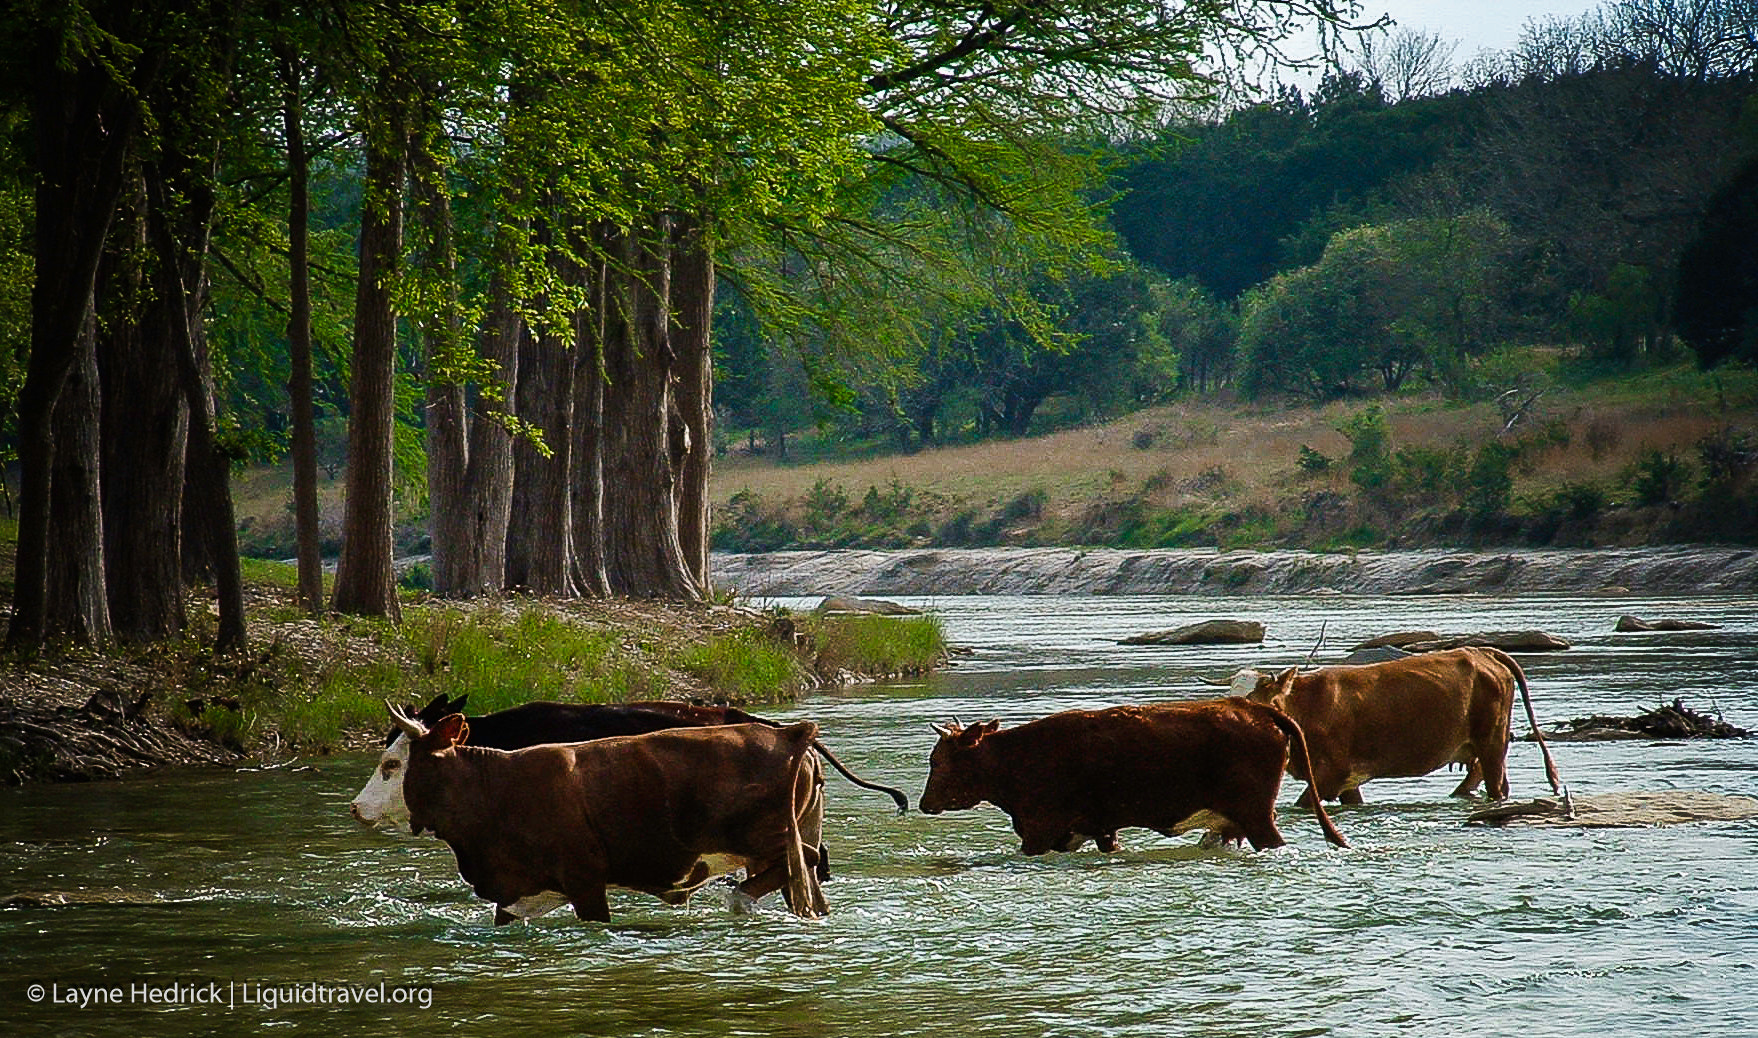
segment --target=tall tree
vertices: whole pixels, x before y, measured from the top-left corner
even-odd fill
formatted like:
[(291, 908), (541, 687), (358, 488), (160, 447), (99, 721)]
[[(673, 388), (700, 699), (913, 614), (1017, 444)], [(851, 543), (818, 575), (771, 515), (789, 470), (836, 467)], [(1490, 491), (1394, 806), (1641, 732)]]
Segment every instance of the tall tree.
[[(45, 636), (50, 542), (51, 493), (56, 451), (53, 417), (65, 386), (85, 356), (98, 267), (123, 188), (125, 160), (140, 130), (139, 93), (155, 76), (164, 56), (159, 50), (129, 45), (143, 37), (138, 25), (154, 14), (124, 5), (95, 7), (68, 4), (35, 7), (14, 38), (29, 64), (31, 116), (37, 184), (35, 199), (35, 258), (30, 359), (19, 401), (20, 508), (13, 613), (7, 637), (9, 647), (31, 651)], [(88, 406), (96, 407), (97, 393), (91, 393)]]
[(287, 330), (289, 357), (289, 399), (299, 600), (307, 612), (315, 616), (324, 609), (322, 563), (319, 536), (313, 362), (312, 291), (310, 253), (310, 157), (306, 143), (304, 67), (296, 45), (286, 34), (276, 40), (277, 64), (281, 86), (281, 110), (289, 185), (287, 217), (289, 286), (289, 310)]
[(392, 44), (385, 52), (370, 91), (359, 99), (360, 128), (366, 153), (350, 388), (349, 441), (342, 551), (337, 566), (332, 605), (339, 612), (400, 618), (400, 611), (393, 568), (392, 520), (397, 322), (392, 283), (398, 275), (403, 237), (404, 193), (408, 162), (410, 100), (404, 59)]

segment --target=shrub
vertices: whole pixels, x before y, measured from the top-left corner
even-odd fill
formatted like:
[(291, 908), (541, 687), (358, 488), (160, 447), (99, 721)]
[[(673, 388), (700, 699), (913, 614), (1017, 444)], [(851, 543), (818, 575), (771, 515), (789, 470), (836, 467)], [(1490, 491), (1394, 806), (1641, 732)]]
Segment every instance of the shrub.
[(1048, 494), (1043, 489), (1035, 488), (1018, 495), (1001, 508), (1000, 519), (1004, 522), (1015, 522), (1023, 519), (1040, 517), (1048, 500)]
[(1519, 456), (1519, 448), (1505, 443), (1491, 442), (1480, 446), (1466, 474), (1464, 494), (1465, 504), (1471, 513), (1480, 518), (1498, 515), (1506, 511), (1511, 497), (1513, 482), (1513, 467)]
[(1459, 465), (1453, 452), (1431, 447), (1415, 446), (1398, 449), (1394, 454), (1389, 482), (1393, 490), (1410, 499), (1437, 501), (1446, 497), (1457, 482)]
[(1391, 472), (1390, 430), (1382, 408), (1376, 403), (1339, 422), (1337, 428), (1351, 443), (1350, 462), (1351, 466), (1350, 479), (1363, 489), (1374, 489), (1386, 484)]
[(1332, 465), (1332, 460), (1326, 455), (1303, 444), (1300, 448), (1296, 463), (1297, 468), (1302, 472), (1309, 475), (1317, 475), (1329, 471)]
[(1724, 427), (1698, 441), (1697, 447), (1703, 467), (1702, 483), (1705, 488), (1735, 483), (1758, 467), (1758, 445), (1747, 432)]
[(1691, 467), (1689, 462), (1680, 458), (1671, 450), (1664, 452), (1655, 448), (1648, 448), (1634, 463), (1627, 477), (1635, 502), (1640, 505), (1658, 505), (1677, 500), (1690, 481)]
[(848, 493), (839, 485), (821, 478), (815, 482), (803, 499), (804, 519), (809, 529), (816, 531), (830, 530), (848, 509), (849, 501)]

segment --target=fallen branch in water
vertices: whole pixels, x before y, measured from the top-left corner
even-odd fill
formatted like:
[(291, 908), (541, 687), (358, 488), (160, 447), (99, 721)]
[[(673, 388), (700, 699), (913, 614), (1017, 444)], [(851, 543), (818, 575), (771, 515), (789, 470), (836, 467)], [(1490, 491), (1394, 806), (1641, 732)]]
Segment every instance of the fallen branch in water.
[(1632, 739), (1714, 739), (1749, 738), (1753, 733), (1726, 722), (1717, 710), (1713, 717), (1685, 707), (1681, 698), (1675, 698), (1672, 704), (1659, 706), (1653, 711), (1632, 717), (1598, 715), (1563, 722), (1561, 726), (1544, 734), (1547, 739), (1562, 741), (1586, 741)]

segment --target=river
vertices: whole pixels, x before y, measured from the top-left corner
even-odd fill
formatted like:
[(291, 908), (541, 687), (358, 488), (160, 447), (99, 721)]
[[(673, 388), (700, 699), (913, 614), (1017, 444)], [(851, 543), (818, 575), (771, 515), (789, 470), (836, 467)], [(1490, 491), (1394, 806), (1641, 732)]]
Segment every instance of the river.
[[(1458, 775), (1369, 783), (1365, 805), (1332, 811), (1353, 850), (1330, 849), (1285, 782), (1280, 823), (1290, 846), (1274, 851), (1198, 850), (1194, 840), (1125, 829), (1122, 849), (1025, 858), (999, 810), (896, 817), (887, 800), (829, 776), (830, 917), (803, 923), (771, 903), (755, 916), (731, 916), (711, 889), (683, 909), (613, 891), (611, 925), (577, 923), (567, 911), (499, 930), (457, 877), (450, 853), (435, 841), (361, 830), (345, 811), (372, 758), (348, 753), (262, 770), (185, 769), (115, 782), (0, 790), (0, 951), (0, 1005), (6, 1034), (471, 1033), (514, 1035), (1058, 1036), (1511, 1034), (1732, 1036), (1758, 1034), (1758, 824), (1720, 823), (1647, 830), (1497, 830), (1462, 825), (1471, 805), (1447, 797)], [(1543, 722), (1601, 712), (1635, 713), (1675, 696), (1758, 730), (1758, 600), (1428, 597), (974, 597), (903, 600), (935, 608), (968, 655), (932, 680), (821, 694), (771, 715), (818, 719), (830, 746), (857, 771), (920, 794), (935, 720), (999, 718), (1008, 725), (1070, 707), (1211, 695), (1198, 679), (1249, 664), (1281, 665), (1338, 654), (1354, 640), (1384, 631), (1544, 628), (1577, 643), (1569, 652), (1523, 656)], [(1552, 752), (1575, 793), (1679, 788), (1758, 796), (1758, 740), (1732, 742), (1555, 744)], [(1121, 647), (1121, 636), (1222, 616), (1265, 620), (1271, 631), (1263, 647)], [(1721, 631), (1658, 635), (1612, 634), (1619, 612), (1718, 621)], [(1533, 744), (1517, 741), (1509, 757), (1514, 798), (1547, 793)]]

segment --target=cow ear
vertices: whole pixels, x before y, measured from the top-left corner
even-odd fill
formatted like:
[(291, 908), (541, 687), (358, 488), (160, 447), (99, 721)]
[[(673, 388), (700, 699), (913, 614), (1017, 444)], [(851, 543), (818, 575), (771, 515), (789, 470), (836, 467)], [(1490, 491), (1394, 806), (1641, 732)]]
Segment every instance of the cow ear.
[(1290, 667), (1277, 676), (1276, 683), (1279, 687), (1287, 687), (1292, 685), (1298, 673), (1298, 667)]
[(960, 745), (967, 747), (973, 747), (980, 743), (984, 738), (995, 733), (999, 728), (999, 720), (990, 720), (972, 726), (963, 730), (959, 737)]
[(439, 720), (432, 729), (431, 737), (443, 745), (457, 745), (465, 743), (468, 738), (469, 728), (463, 714), (453, 713)]

